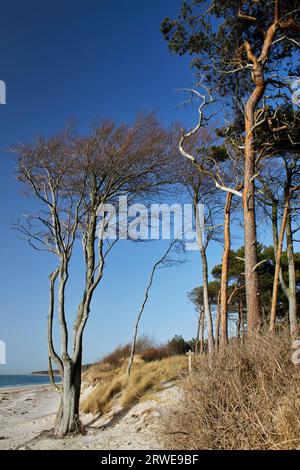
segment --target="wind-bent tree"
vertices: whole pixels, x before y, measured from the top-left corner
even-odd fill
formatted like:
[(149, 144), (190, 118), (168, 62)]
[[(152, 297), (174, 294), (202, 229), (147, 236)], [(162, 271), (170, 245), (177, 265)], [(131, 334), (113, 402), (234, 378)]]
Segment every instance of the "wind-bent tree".
[(173, 248), (175, 248), (178, 244), (178, 248), (183, 245), (176, 239), (172, 240), (167, 249), (164, 253), (154, 264), (151, 270), (149, 279), (141, 306), (135, 321), (134, 328), (134, 332), (132, 341), (131, 345), (130, 356), (128, 361), (127, 372), (128, 377), (130, 377), (131, 371), (135, 357), (138, 334), (139, 325), (144, 311), (147, 303), (149, 299), (149, 295), (154, 279), (155, 274), (158, 269), (167, 265), (175, 262), (169, 258)]
[[(256, 137), (255, 132), (258, 121), (256, 111), (267, 90), (268, 94), (274, 93), (274, 87), (283, 82), (279, 77), (285, 75), (287, 79), (286, 86), (290, 85), (289, 76), (296, 76), (299, 66), (297, 60), (293, 60), (292, 53), (296, 54), (299, 47), (300, 9), (298, 0), (274, 0), (267, 2), (260, 0), (214, 0), (210, 2), (203, 0), (191, 0), (182, 4), (181, 11), (177, 19), (166, 18), (162, 24), (162, 31), (165, 38), (169, 43), (170, 50), (181, 55), (188, 53), (193, 56), (193, 64), (203, 75), (206, 85), (215, 84), (220, 95), (231, 95), (245, 101), (244, 113), (244, 158), (243, 199), (246, 290), (248, 321), (248, 330), (251, 331), (259, 327), (261, 319), (257, 266), (257, 243), (255, 209), (255, 180), (257, 176), (256, 159)], [(236, 107), (234, 101), (232, 108)]]
[[(113, 218), (123, 218), (118, 205), (119, 196), (127, 196), (130, 203), (137, 197), (144, 198), (158, 191), (163, 182), (164, 169), (172, 147), (172, 139), (169, 133), (163, 130), (153, 115), (138, 117), (132, 127), (124, 124), (118, 126), (109, 121), (93, 126), (88, 137), (80, 137), (68, 130), (49, 139), (39, 139), (32, 145), (19, 145), (14, 149), (18, 156), (18, 178), (23, 184), (27, 193), (34, 198), (37, 204), (37, 211), (18, 223), (17, 227), (35, 249), (48, 251), (56, 256), (57, 266), (50, 276), (50, 290), (48, 324), (49, 371), (52, 376), (52, 360), (56, 363), (62, 378), (62, 385), (56, 387), (60, 393), (61, 400), (56, 419), (55, 431), (58, 436), (81, 429), (81, 423), (79, 417), (79, 405), (81, 380), (83, 333), (90, 314), (92, 298), (96, 289), (102, 278), (107, 257), (119, 237), (127, 238), (127, 227), (121, 226), (121, 232), (109, 239), (107, 231), (111, 228)], [(66, 290), (73, 251), (77, 240), (82, 244), (85, 271), (81, 297), (73, 327), (73, 337), (70, 341), (70, 327), (68, 323), (66, 311)], [(60, 353), (56, 347), (53, 338), (53, 325), (56, 312), (60, 329)]]

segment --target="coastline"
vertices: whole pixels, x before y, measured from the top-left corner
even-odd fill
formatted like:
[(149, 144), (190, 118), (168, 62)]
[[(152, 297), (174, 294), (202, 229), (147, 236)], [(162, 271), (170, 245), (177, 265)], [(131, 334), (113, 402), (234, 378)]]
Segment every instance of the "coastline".
[[(25, 385), (19, 386), (19, 385), (12, 387), (0, 387), (0, 396), (2, 392), (6, 393), (10, 393), (14, 392), (18, 393), (19, 392), (23, 392), (38, 389), (40, 390), (44, 388), (47, 389), (53, 388), (54, 387), (50, 384), (34, 384), (36, 385), (28, 384), (30, 385)], [(0, 398), (1, 400), (1, 396)]]

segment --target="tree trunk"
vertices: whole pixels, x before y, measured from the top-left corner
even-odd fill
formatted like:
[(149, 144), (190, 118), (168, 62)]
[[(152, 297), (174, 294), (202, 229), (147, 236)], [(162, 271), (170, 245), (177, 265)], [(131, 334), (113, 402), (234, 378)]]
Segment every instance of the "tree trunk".
[(203, 313), (202, 307), (199, 311), (198, 315), (197, 326), (196, 338), (195, 345), (195, 354), (199, 354), (198, 353), (200, 349), (199, 347), (200, 345), (200, 338), (201, 324)]
[(278, 295), (279, 274), (281, 266), (281, 261), (283, 242), (286, 225), (287, 218), (289, 207), (289, 195), (286, 198), (283, 215), (278, 239), (277, 248), (275, 269), (273, 285), (272, 298), (270, 318), (270, 331), (274, 331), (276, 322), (276, 311)]
[(288, 293), (289, 311), (289, 315), (290, 333), (292, 337), (297, 337), (299, 327), (297, 317), (297, 310), (296, 287), (296, 277), (294, 256), (293, 245), (292, 229), (291, 224), (291, 214), (289, 211), (287, 218), (286, 230), (287, 250), (288, 265), (289, 283)]
[(134, 329), (134, 334), (131, 346), (130, 356), (128, 361), (127, 372), (127, 376), (130, 377), (132, 367), (135, 355), (137, 338), (138, 333), (138, 329), (139, 323), (141, 317), (141, 313), (137, 318)]
[(221, 292), (219, 289), (218, 293), (217, 302), (217, 308), (216, 325), (215, 340), (217, 349), (219, 347), (220, 335), (220, 319), (221, 315), (220, 304)]
[(255, 209), (255, 163), (256, 159), (255, 152), (255, 112), (260, 101), (264, 95), (266, 84), (264, 78), (263, 68), (269, 57), (273, 42), (278, 26), (279, 13), (278, 2), (275, 5), (274, 20), (265, 33), (260, 56), (257, 58), (254, 53), (250, 43), (246, 40), (244, 45), (248, 60), (252, 63), (251, 76), (255, 87), (246, 104), (245, 109), (245, 157), (244, 180), (243, 205), (244, 219), (245, 270), (246, 295), (248, 334), (260, 328), (261, 324), (261, 311), (259, 285), (258, 274), (256, 269), (257, 263), (257, 243)]
[(239, 339), (242, 339), (242, 343), (244, 341), (245, 335), (244, 317), (243, 312), (243, 300), (241, 295), (239, 298), (238, 312), (239, 318), (240, 333), (239, 331)]
[(224, 214), (224, 248), (222, 262), (221, 285), (221, 296), (220, 300), (221, 320), (220, 348), (221, 350), (225, 348), (227, 344), (228, 336), (228, 272), (229, 268), (230, 242), (230, 214), (233, 194), (228, 192), (226, 199), (225, 209)]
[(156, 270), (160, 265), (164, 263), (172, 249), (172, 248), (179, 240), (175, 239), (169, 244), (168, 248), (161, 258), (153, 265), (148, 285), (147, 286), (142, 304), (140, 310), (136, 319), (134, 330), (133, 340), (132, 340), (130, 357), (129, 357), (127, 369), (127, 375), (129, 379), (132, 367), (135, 355), (137, 338), (138, 332), (139, 324), (147, 302), (149, 297), (149, 293), (153, 282)]
[(205, 330), (205, 320), (204, 311), (202, 308), (201, 323), (201, 334), (200, 347), (200, 351), (202, 354), (205, 350), (205, 340), (204, 336)]
[(208, 283), (208, 270), (206, 253), (203, 247), (200, 251), (202, 263), (203, 290), (204, 302), (204, 309), (206, 321), (207, 328), (208, 346), (208, 353), (212, 355), (214, 348), (214, 343), (213, 330), (212, 319), (209, 300)]
[(203, 295), (203, 304), (206, 321), (208, 342), (208, 351), (209, 355), (213, 354), (214, 346), (213, 326), (212, 322), (212, 318), (209, 299), (208, 282), (208, 266), (205, 247), (203, 239), (204, 235), (204, 229), (201, 225), (199, 213), (198, 204), (197, 193), (194, 196), (194, 209), (196, 226), (197, 240), (199, 248), (201, 258), (202, 266), (202, 273)]
[(60, 405), (56, 416), (55, 429), (55, 433), (58, 437), (62, 437), (69, 433), (80, 431), (82, 427), (79, 417), (80, 391), (81, 387), (81, 353), (80, 358), (76, 364), (74, 364), (70, 361), (64, 363), (64, 375), (62, 381), (62, 387)]
[(241, 325), (240, 310), (238, 313), (238, 318), (236, 322), (236, 326), (237, 336), (238, 340), (240, 340)]
[[(275, 260), (276, 258), (276, 254), (278, 250), (278, 201), (274, 199), (272, 201), (272, 225), (273, 239), (274, 255)], [(280, 265), (279, 276), (279, 281), (282, 289), (287, 298), (288, 299), (289, 299), (289, 295), (288, 288), (285, 282), (282, 271), (282, 267)]]
[(254, 183), (255, 171), (255, 160), (254, 133), (253, 129), (255, 124), (254, 113), (257, 105), (262, 97), (264, 89), (263, 83), (257, 86), (247, 102), (245, 117), (245, 129), (246, 133), (245, 142), (245, 159), (244, 182), (243, 202), (244, 220), (244, 235), (245, 257), (245, 275), (246, 297), (247, 309), (248, 331), (250, 333), (260, 327), (261, 322), (260, 299), (258, 276), (256, 269), (257, 261), (257, 241), (256, 228), (255, 205), (255, 187)]

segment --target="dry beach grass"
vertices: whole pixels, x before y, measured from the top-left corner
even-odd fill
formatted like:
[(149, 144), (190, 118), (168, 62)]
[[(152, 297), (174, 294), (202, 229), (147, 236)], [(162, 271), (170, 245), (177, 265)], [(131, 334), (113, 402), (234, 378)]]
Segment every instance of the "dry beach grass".
[(287, 334), (283, 332), (277, 336), (267, 333), (251, 337), (242, 345), (233, 340), (225, 353), (217, 356), (212, 367), (208, 365), (206, 356), (197, 360), (197, 369), (194, 374), (184, 379), (180, 384), (184, 398), (176, 406), (176, 413), (169, 412), (162, 427), (166, 432), (164, 445), (166, 449), (290, 449), (300, 449), (300, 388), (299, 384), (300, 374), (299, 366), (293, 364), (291, 358), (291, 341)]

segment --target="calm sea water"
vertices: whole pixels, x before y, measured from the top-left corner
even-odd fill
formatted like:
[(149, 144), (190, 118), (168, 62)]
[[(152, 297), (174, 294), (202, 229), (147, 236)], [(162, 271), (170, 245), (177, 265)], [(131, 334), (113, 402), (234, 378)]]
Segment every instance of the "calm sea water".
[[(0, 388), (7, 387), (17, 387), (30, 386), (37, 385), (50, 384), (50, 380), (48, 376), (23, 375), (0, 375)], [(58, 382), (60, 381), (60, 380), (59, 376), (54, 379)]]

